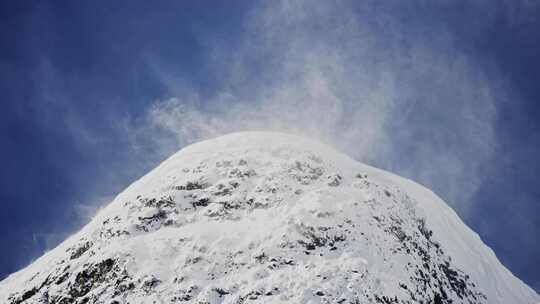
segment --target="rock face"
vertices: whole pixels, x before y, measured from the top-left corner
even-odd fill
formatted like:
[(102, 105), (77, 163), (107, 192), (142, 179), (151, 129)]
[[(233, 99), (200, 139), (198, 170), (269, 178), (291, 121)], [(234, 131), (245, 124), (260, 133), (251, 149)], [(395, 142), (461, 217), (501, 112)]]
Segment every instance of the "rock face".
[(408, 180), (359, 163), (326, 146), (293, 136), (274, 133), (249, 132), (232, 134), (190, 146), (180, 151), (151, 172), (130, 186), (80, 231), (26, 268), (12, 275), (0, 283), (0, 303), (28, 303), (438, 303), (538, 303), (539, 296), (503, 267), (489, 248), (484, 245), (476, 234), (466, 227), (452, 210), (430, 191)]

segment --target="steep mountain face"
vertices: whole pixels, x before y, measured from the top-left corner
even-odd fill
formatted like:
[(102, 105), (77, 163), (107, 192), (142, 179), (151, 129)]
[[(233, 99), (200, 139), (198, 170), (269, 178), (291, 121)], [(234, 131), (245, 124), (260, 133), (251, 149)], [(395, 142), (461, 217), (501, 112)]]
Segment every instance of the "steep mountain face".
[(468, 228), (447, 205), (430, 191), (408, 180), (359, 163), (326, 146), (293, 136), (273, 133), (250, 132), (233, 134), (196, 144), (183, 149), (124, 191), (83, 229), (30, 265), (0, 282), (0, 303), (28, 303), (438, 303), (538, 303), (539, 296), (503, 267), (489, 248)]

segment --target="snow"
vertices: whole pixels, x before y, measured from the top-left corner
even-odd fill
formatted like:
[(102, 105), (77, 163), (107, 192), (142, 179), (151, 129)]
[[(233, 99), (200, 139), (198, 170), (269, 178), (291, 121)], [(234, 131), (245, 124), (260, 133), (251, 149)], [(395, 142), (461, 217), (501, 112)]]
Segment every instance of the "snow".
[(83, 229), (27, 267), (0, 282), (0, 303), (124, 303), (356, 303), (415, 303), (420, 302), (463, 303), (539, 303), (539, 296), (504, 267), (479, 237), (460, 220), (456, 213), (431, 191), (409, 180), (360, 163), (326, 145), (292, 135), (263, 132), (240, 132), (201, 142), (184, 148), (122, 192)]

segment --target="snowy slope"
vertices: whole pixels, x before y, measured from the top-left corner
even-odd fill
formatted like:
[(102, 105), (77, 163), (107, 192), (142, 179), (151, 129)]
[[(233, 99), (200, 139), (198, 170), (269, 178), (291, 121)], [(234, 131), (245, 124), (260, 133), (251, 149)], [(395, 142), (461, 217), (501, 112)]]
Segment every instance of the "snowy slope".
[(502, 266), (492, 251), (458, 217), (441, 199), (424, 187), (392, 174), (361, 164), (324, 145), (294, 136), (276, 133), (246, 132), (232, 134), (192, 145), (180, 151), (121, 193), (83, 229), (27, 267), (0, 282), (0, 303), (539, 303), (539, 296)]

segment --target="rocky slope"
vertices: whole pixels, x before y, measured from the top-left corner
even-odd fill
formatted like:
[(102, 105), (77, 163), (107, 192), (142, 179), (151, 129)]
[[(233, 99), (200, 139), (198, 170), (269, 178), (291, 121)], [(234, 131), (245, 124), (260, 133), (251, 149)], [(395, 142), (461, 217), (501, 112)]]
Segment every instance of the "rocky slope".
[(503, 267), (492, 252), (457, 216), (446, 204), (430, 191), (410, 181), (357, 162), (326, 146), (293, 136), (274, 133), (249, 132), (232, 134), (186, 147), (129, 187), (80, 231), (27, 267), (0, 282), (0, 302), (13, 304), (26, 303), (443, 303), (538, 303), (539, 296)]

